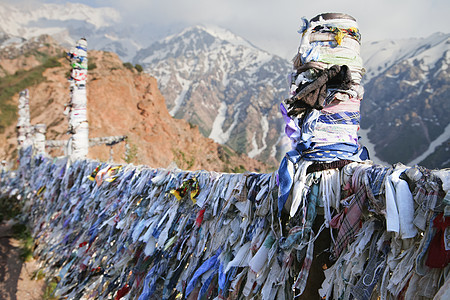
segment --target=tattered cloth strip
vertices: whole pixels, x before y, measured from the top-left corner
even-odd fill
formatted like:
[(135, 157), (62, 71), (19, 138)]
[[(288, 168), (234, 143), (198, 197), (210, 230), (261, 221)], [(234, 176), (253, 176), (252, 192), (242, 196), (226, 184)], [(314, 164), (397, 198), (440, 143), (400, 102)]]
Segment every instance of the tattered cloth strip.
[(339, 256), (342, 251), (353, 239), (358, 232), (361, 226), (361, 218), (366, 205), (366, 195), (365, 186), (362, 186), (356, 193), (341, 201), (345, 203), (350, 203), (343, 210), (332, 219), (330, 225), (334, 228), (338, 228), (338, 235), (336, 240), (335, 249), (335, 257), (339, 257)]
[[(447, 179), (449, 171), (440, 170), (439, 174), (421, 167), (408, 168), (398, 177), (407, 179), (415, 202), (415, 218), (421, 215), (425, 221), (423, 230), (415, 225), (419, 233), (412, 238), (403, 238), (395, 232), (387, 232), (384, 208), (385, 190), (382, 182), (392, 174), (393, 168), (364, 163), (348, 163), (337, 169), (309, 173), (295, 191), (298, 205), (293, 216), (284, 211), (279, 218), (275, 173), (265, 174), (250, 173), (232, 174), (201, 171), (191, 172), (126, 165), (121, 167), (90, 161), (76, 161), (68, 165), (68, 159), (30, 158), (24, 148), (23, 168), (28, 172), (1, 172), (0, 198), (22, 203), (36, 242), (35, 254), (40, 260), (46, 275), (59, 278), (54, 296), (70, 299), (88, 298), (141, 299), (173, 299), (177, 298), (240, 299), (245, 296), (257, 299), (292, 299), (308, 288), (308, 280), (317, 270), (310, 270), (316, 238), (321, 230), (326, 227), (328, 218), (342, 219), (340, 229), (330, 229), (334, 262), (325, 269), (325, 280), (319, 293), (326, 299), (346, 298), (352, 295), (366, 300), (373, 293), (385, 298), (416, 294), (431, 298), (437, 293), (449, 271), (448, 260), (431, 260), (442, 251), (442, 233), (449, 228), (443, 214), (446, 204), (442, 201), (448, 190), (443, 190), (441, 178)], [(316, 214), (325, 212), (327, 217), (317, 233), (312, 230)], [(329, 192), (340, 188), (337, 201)], [(178, 200), (170, 191), (182, 191)], [(195, 191), (196, 205), (192, 201), (190, 192)]]

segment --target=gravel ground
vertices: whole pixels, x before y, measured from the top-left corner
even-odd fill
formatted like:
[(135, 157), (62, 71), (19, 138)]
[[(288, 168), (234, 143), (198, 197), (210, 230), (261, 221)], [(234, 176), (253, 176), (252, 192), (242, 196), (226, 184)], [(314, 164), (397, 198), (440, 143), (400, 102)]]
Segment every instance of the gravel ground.
[(27, 300), (42, 299), (45, 283), (44, 279), (38, 280), (31, 279), (34, 271), (38, 270), (38, 263), (34, 260), (24, 263), (20, 257), (20, 242), (12, 237), (11, 224), (4, 222), (0, 224), (0, 300)]

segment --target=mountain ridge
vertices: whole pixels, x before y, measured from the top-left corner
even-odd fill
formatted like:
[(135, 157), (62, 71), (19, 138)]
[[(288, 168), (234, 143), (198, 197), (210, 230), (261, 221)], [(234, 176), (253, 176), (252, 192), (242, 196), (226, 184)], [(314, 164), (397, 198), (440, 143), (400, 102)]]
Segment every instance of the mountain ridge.
[[(215, 143), (210, 139), (203, 137), (197, 128), (183, 120), (176, 120), (169, 115), (163, 97), (157, 87), (156, 79), (123, 63), (115, 53), (92, 50), (88, 52), (90, 67), (87, 85), (89, 136), (94, 137), (126, 135), (130, 146), (135, 151), (133, 160), (126, 161), (136, 164), (144, 164), (154, 167), (168, 167), (174, 161), (179, 168), (187, 170), (209, 169), (224, 172), (263, 171), (268, 167), (243, 155), (239, 155), (229, 148)], [(20, 62), (28, 61), (33, 56), (41, 57), (45, 52), (60, 63), (44, 68), (41, 75), (42, 79), (35, 84), (31, 83), (28, 87), (30, 95), (30, 111), (32, 124), (43, 123), (47, 124), (47, 140), (67, 140), (67, 120), (63, 114), (64, 106), (69, 100), (69, 85), (66, 74), (70, 68), (69, 64), (61, 55), (64, 49), (52, 43), (51, 38), (47, 37), (27, 47), (27, 51), (17, 52), (17, 64), (11, 64), (20, 68)], [(15, 122), (11, 122), (0, 135), (0, 141), (4, 145), (0, 150), (0, 156), (11, 160), (17, 155), (16, 146)], [(109, 146), (97, 146), (89, 149), (89, 158), (104, 161), (109, 159)], [(114, 163), (125, 163), (125, 152), (124, 143), (114, 147)], [(11, 68), (2, 78), (16, 77), (29, 71)], [(18, 106), (18, 90), (10, 99), (6, 99), (10, 104)], [(60, 150), (50, 151), (51, 155), (63, 155)], [(40, 66), (40, 59), (32, 59), (34, 66)], [(6, 57), (1, 54), (9, 49), (0, 49), (0, 57)], [(3, 64), (9, 59), (2, 59)]]
[(413, 59), (421, 55), (420, 51), (435, 47), (437, 45), (448, 41), (449, 34), (438, 32), (436, 32), (425, 38), (413, 38), (397, 40), (392, 40), (390, 39), (363, 44), (361, 50), (361, 54), (364, 60), (364, 65), (367, 71), (363, 78), (363, 84), (367, 83), (374, 77), (375, 77), (393, 65), (407, 59)]

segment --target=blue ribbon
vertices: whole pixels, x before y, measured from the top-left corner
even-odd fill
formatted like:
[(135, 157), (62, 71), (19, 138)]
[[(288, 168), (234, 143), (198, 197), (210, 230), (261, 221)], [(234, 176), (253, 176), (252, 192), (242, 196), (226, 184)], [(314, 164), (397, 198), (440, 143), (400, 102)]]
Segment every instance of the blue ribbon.
[(83, 50), (87, 52), (87, 48), (80, 46), (76, 46), (77, 49)]
[[(288, 164), (297, 164), (302, 158), (315, 161), (325, 160), (330, 161), (328, 160), (346, 159), (358, 161), (369, 159), (368, 150), (363, 146), (358, 152), (358, 145), (349, 143), (336, 143), (336, 144), (320, 146), (316, 147), (315, 144), (308, 141), (299, 143), (294, 150), (288, 151), (280, 164), (278, 171), (279, 190), (278, 205), (278, 216), (281, 217), (281, 212), (286, 202), (293, 184), (293, 179), (291, 174), (289, 173)], [(327, 155), (326, 151), (334, 154), (333, 158)]]
[(226, 282), (226, 274), (224, 272), (224, 266), (222, 262), (219, 266), (219, 272), (218, 281), (219, 289), (222, 290), (224, 289)]
[(216, 260), (216, 262), (213, 268), (214, 270), (206, 280), (199, 292), (198, 297), (197, 299), (201, 299), (204, 297), (208, 290), (214, 277), (217, 273), (217, 272), (219, 265), (219, 260)]
[(193, 290), (196, 284), (199, 277), (210, 269), (214, 267), (218, 261), (218, 258), (221, 252), (221, 249), (219, 249), (214, 256), (205, 261), (197, 270), (192, 277), (188, 284), (186, 288), (186, 296), (190, 294)]
[(293, 183), (293, 179), (291, 175), (288, 170), (288, 164), (290, 163), (294, 164), (298, 163), (301, 158), (302, 154), (304, 150), (308, 149), (311, 143), (309, 142), (298, 143), (296, 149), (287, 152), (285, 156), (282, 161), (278, 170), (279, 189), (278, 206), (278, 216), (281, 217), (281, 212), (286, 202), (290, 192)]
[(147, 274), (145, 278), (143, 286), (143, 290), (141, 294), (138, 299), (139, 300), (146, 300), (150, 298), (151, 294), (153, 294), (152, 288), (150, 285), (153, 273), (156, 271), (156, 266), (155, 264)]

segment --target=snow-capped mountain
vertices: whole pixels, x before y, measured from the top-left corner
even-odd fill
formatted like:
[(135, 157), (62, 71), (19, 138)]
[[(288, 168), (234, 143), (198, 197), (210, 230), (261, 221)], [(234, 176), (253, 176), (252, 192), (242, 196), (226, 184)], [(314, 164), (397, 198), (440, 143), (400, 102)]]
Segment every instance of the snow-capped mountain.
[(59, 42), (67, 42), (71, 44), (74, 42), (67, 33), (77, 28), (81, 34), (88, 34), (90, 31), (108, 27), (120, 21), (120, 16), (118, 12), (111, 8), (104, 8), (100, 9), (94, 8), (81, 4), (66, 3), (65, 5), (55, 4), (29, 5), (16, 6), (4, 4), (0, 4), (0, 17), (2, 21), (0, 24), (0, 30), (9, 35), (22, 37), (26, 39), (43, 34), (58, 36), (65, 39)]
[(436, 33), (427, 38), (398, 41), (388, 41), (367, 45), (364, 49), (366, 55), (365, 60), (369, 76), (365, 80), (365, 95), (361, 107), (362, 119), (361, 126), (365, 129), (370, 129), (368, 136), (371, 142), (375, 144), (375, 149), (378, 157), (390, 163), (401, 162), (409, 164), (423, 164), (430, 168), (442, 168), (449, 167), (450, 139), (450, 77), (448, 67), (450, 63), (450, 34)]
[(29, 5), (22, 4), (17, 6), (0, 3), (0, 43), (9, 44), (19, 38), (26, 39), (44, 34), (51, 36), (65, 47), (71, 47), (81, 37), (85, 37), (88, 41), (90, 49), (102, 50), (115, 52), (125, 61), (130, 61), (139, 49), (162, 37), (166, 36), (170, 28), (158, 26), (148, 26), (147, 28), (137, 27), (131, 24), (123, 24), (120, 13), (115, 9), (108, 7), (94, 8), (87, 5), (74, 3)]
[(201, 132), (218, 142), (229, 146), (252, 157), (266, 160), (283, 154), (279, 148), (282, 135), (281, 116), (278, 111), (278, 104), (287, 94), (286, 75), (289, 69), (289, 64), (286, 60), (257, 48), (242, 38), (224, 29), (210, 26), (195, 26), (185, 30), (178, 34), (170, 36), (138, 52), (133, 62), (143, 65), (145, 70), (157, 78), (162, 92), (165, 97), (170, 113), (177, 118), (183, 118), (200, 127)]
[(439, 58), (448, 40), (448, 34), (436, 33), (426, 38), (414, 38), (398, 40), (386, 40), (367, 43), (363, 43), (361, 49), (361, 55), (364, 61), (366, 72), (363, 79), (363, 83), (367, 83), (372, 79), (381, 74), (392, 66), (405, 60), (424, 59), (424, 64), (432, 66)]

